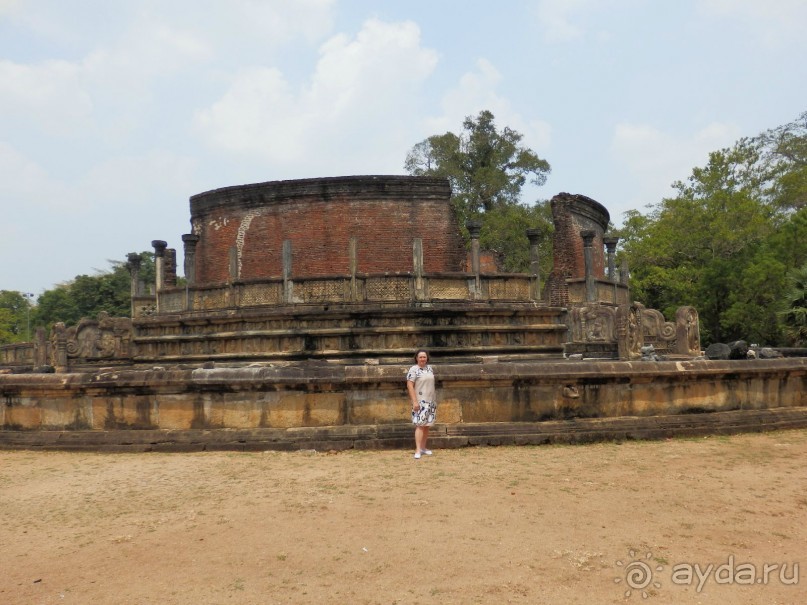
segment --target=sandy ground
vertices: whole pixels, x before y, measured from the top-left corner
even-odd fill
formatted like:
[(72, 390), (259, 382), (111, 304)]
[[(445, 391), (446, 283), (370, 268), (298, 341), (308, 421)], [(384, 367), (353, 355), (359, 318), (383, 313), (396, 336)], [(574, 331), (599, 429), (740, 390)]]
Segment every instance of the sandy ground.
[(416, 462), (409, 451), (157, 454), (103, 454), (0, 451), (0, 602), (4, 604), (190, 604), (349, 603), (353, 604), (476, 603), (645, 603), (807, 604), (807, 430), (765, 434), (580, 446), (506, 447), (438, 451)]

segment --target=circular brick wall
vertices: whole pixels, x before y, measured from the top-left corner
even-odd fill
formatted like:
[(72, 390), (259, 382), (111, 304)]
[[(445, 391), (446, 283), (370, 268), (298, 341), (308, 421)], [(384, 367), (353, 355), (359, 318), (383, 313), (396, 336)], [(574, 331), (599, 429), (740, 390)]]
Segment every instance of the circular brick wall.
[(584, 195), (564, 193), (559, 193), (550, 200), (555, 230), (553, 236), (553, 269), (547, 283), (547, 289), (549, 293), (549, 303), (554, 306), (565, 306), (569, 303), (566, 278), (585, 278), (584, 244), (581, 231), (594, 231), (592, 246), (592, 275), (596, 278), (603, 278), (605, 273), (605, 265), (603, 236), (608, 227), (610, 216), (606, 208), (594, 200)]
[(454, 272), (462, 269), (466, 254), (455, 215), (450, 202), (450, 187), (446, 179), (402, 176), (353, 176), (268, 182), (223, 188), (195, 195), (190, 198), (192, 232), (200, 237), (196, 250), (196, 283), (200, 285), (242, 280), (282, 277), (283, 273), (283, 241), (291, 241), (292, 278), (346, 275), (350, 273), (350, 239), (356, 238), (357, 274), (408, 272), (413, 270), (413, 239), (422, 237), (425, 273)]

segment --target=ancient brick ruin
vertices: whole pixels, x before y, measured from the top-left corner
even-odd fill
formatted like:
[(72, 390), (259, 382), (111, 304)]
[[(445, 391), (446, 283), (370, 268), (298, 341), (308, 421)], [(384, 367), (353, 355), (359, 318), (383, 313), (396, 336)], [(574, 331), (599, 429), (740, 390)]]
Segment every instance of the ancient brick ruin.
[[(138, 254), (129, 254), (133, 318), (88, 317), (74, 327), (55, 326), (49, 336), (40, 330), (34, 343), (0, 347), (0, 443), (30, 443), (18, 431), (63, 431), (94, 444), (98, 431), (113, 431), (129, 442), (164, 438), (153, 431), (190, 431), (183, 439), (200, 438), (193, 431), (219, 429), (258, 431), (245, 438), (294, 443), (307, 427), (309, 439), (355, 447), (357, 442), (396, 445), (410, 438), (395, 433), (408, 416), (402, 374), (416, 348), (427, 347), (440, 365), (441, 416), (446, 444), (466, 429), (473, 433), (478, 423), (511, 422), (524, 443), (527, 424), (575, 418), (643, 417), (637, 424), (652, 432), (666, 414), (805, 406), (805, 361), (771, 360), (740, 368), (692, 360), (701, 353), (696, 309), (682, 306), (673, 321), (631, 299), (628, 267), (615, 267), (616, 238), (608, 236), (609, 211), (589, 197), (561, 193), (553, 198), (553, 267), (549, 275), (540, 275), (541, 232), (528, 229), (531, 264), (528, 273), (502, 273), (479, 246), (480, 224), (466, 224), (471, 240), (466, 250), (452, 207), (448, 183), (443, 179), (395, 176), (359, 176), (260, 183), (219, 189), (190, 197), (191, 233), (183, 235), (184, 279), (178, 277), (176, 248), (155, 239), (156, 283), (142, 284)], [(654, 345), (654, 360), (640, 361), (645, 345)], [(798, 413), (788, 422), (807, 423), (807, 414)]]
[[(514, 360), (560, 358), (571, 355), (605, 359), (640, 357), (640, 346), (647, 340), (662, 354), (689, 357), (699, 354), (697, 312), (688, 308), (685, 338), (681, 327), (631, 301), (626, 270), (618, 272), (613, 264), (617, 239), (605, 236), (610, 215), (602, 205), (584, 196), (561, 193), (551, 200), (554, 220), (554, 268), (545, 281), (538, 271), (539, 235), (529, 231), (533, 269), (527, 274), (503, 274), (484, 261), (478, 244), (479, 225), (469, 224), (470, 250), (466, 252), (450, 201), (450, 189), (446, 180), (426, 177), (369, 176), (282, 181), (223, 188), (190, 197), (192, 233), (183, 235), (185, 284), (177, 285), (176, 251), (161, 240), (153, 241), (158, 275), (149, 295), (139, 285), (139, 256), (129, 254), (132, 277), (132, 323), (129, 338), (120, 337), (120, 321), (110, 328), (110, 320), (88, 320), (69, 330), (57, 325), (43, 355), (40, 343), (33, 344), (39, 359), (47, 358), (58, 371), (110, 364), (190, 363), (322, 359), (347, 363), (400, 363), (415, 347), (426, 346), (443, 359), (472, 361), (487, 357)], [(123, 343), (112, 354), (109, 342)]]

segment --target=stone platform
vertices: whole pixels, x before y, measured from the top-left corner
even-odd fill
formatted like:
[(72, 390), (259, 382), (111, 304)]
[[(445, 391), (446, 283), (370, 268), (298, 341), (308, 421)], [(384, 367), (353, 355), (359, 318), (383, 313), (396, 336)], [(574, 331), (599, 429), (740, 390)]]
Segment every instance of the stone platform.
[[(355, 447), (410, 447), (412, 435), (404, 379), (406, 365), (339, 365), (322, 362), (203, 368), (155, 368), (145, 371), (112, 369), (89, 373), (0, 375), (0, 447), (52, 447), (102, 449), (341, 449)], [(476, 363), (436, 365), (439, 406), (434, 445), (438, 447), (509, 443), (575, 442), (596, 439), (645, 438), (807, 426), (807, 358), (786, 358), (769, 360), (717, 361), (567, 361), (505, 362), (489, 358)]]
[[(43, 431), (0, 431), (0, 449), (124, 452), (160, 452), (304, 450), (335, 451), (350, 449), (411, 449), (413, 441), (411, 424), (398, 424), (321, 427), (196, 430)], [(432, 428), (429, 444), (436, 449), (480, 446), (578, 444), (606, 441), (648, 440), (807, 428), (807, 407), (799, 407), (666, 416), (577, 419), (528, 423), (493, 423), (439, 424)]]

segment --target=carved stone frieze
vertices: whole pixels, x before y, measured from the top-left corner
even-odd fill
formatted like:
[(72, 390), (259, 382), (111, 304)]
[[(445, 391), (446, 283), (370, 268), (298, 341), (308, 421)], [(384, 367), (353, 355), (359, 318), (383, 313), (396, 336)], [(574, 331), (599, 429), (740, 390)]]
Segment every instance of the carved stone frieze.
[(701, 345), (699, 331), (699, 318), (696, 308), (689, 306), (678, 307), (675, 324), (676, 338), (675, 353), (690, 356), (699, 356), (701, 353)]
[(676, 348), (676, 324), (666, 321), (663, 314), (659, 310), (642, 308), (641, 314), (642, 318), (642, 327), (645, 344), (652, 344), (656, 352), (662, 353), (671, 352)]
[(614, 342), (616, 338), (615, 326), (616, 322), (616, 313), (614, 308), (595, 304), (573, 308), (570, 312), (572, 338), (574, 342), (594, 342), (598, 343), (609, 342)]
[(618, 307), (616, 312), (617, 340), (619, 355), (620, 359), (629, 360), (641, 358), (641, 349), (644, 344), (644, 339), (642, 315), (645, 311), (643, 305), (637, 303), (630, 305), (622, 305)]
[(132, 328), (130, 318), (110, 317), (106, 312), (101, 312), (97, 319), (83, 319), (75, 326), (67, 328), (60, 322), (54, 325), (51, 336), (52, 365), (58, 368), (66, 367), (71, 359), (91, 360), (108, 359), (126, 359), (130, 357), (130, 347)]

